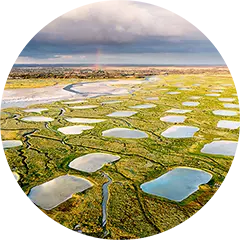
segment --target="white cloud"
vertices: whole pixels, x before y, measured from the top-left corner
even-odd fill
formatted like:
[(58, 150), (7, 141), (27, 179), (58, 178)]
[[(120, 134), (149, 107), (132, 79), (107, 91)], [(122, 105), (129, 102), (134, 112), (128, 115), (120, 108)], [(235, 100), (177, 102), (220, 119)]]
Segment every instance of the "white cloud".
[(92, 4), (73, 10), (63, 15), (52, 22), (48, 25), (38, 34), (36, 39), (41, 40), (66, 42), (85, 43), (119, 43), (130, 42), (139, 38), (152, 37), (178, 37), (182, 39), (200, 39), (204, 38), (202, 33), (187, 21), (175, 14), (164, 9), (152, 5), (128, 1), (106, 1)]

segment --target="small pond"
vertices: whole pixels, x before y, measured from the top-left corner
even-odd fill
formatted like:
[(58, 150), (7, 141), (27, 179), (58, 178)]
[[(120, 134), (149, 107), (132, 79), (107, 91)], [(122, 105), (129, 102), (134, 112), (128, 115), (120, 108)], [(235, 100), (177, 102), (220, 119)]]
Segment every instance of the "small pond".
[(235, 98), (218, 98), (219, 101), (224, 102), (231, 102), (235, 101)]
[(23, 145), (22, 141), (18, 140), (3, 140), (5, 141), (0, 141), (0, 147), (4, 149), (16, 147), (22, 146)]
[(131, 129), (125, 128), (114, 128), (102, 132), (102, 135), (106, 137), (126, 138), (135, 139), (143, 138), (147, 138), (148, 136), (145, 132), (138, 130)]
[(234, 116), (238, 115), (238, 112), (234, 111), (226, 110), (217, 110), (213, 111), (214, 116), (215, 115), (222, 116)]
[(240, 126), (240, 122), (238, 121), (222, 120), (220, 120), (217, 125), (218, 128), (225, 128), (233, 130), (234, 129), (238, 129)]
[(212, 154), (228, 156), (234, 156), (236, 151), (238, 142), (234, 141), (230, 141), (223, 140), (219, 141), (213, 141), (212, 143), (208, 144), (205, 145), (201, 150), (202, 153)]
[(227, 108), (235, 108), (239, 109), (239, 105), (237, 104), (228, 103), (224, 103), (224, 107)]
[(49, 117), (39, 116), (27, 116), (29, 117), (25, 117), (21, 119), (22, 121), (31, 122), (47, 122), (54, 121), (54, 119)]
[(177, 95), (181, 93), (182, 92), (167, 92), (167, 94), (172, 95)]
[(86, 123), (91, 123), (89, 124), (94, 123), (99, 123), (107, 120), (105, 119), (101, 119), (85, 118), (65, 118), (66, 121), (73, 123), (81, 123), (85, 124)]
[(177, 167), (172, 170), (153, 180), (148, 182), (144, 183), (140, 186), (143, 191), (150, 194), (161, 197), (166, 198), (173, 201), (180, 202), (182, 201), (198, 190), (200, 185), (208, 183), (211, 180), (212, 176), (210, 173), (198, 169), (183, 167)]
[(54, 208), (60, 204), (71, 198), (73, 194), (85, 191), (87, 189), (88, 189), (94, 185), (89, 181), (83, 178), (78, 177), (70, 175), (64, 175), (51, 180), (47, 182), (32, 188), (28, 196), (36, 205), (46, 210), (50, 210)]
[(116, 161), (120, 159), (120, 157), (116, 155), (114, 155), (103, 153), (90, 153), (92, 154), (87, 154), (83, 156), (77, 158), (70, 162), (69, 167), (76, 170), (90, 173), (93, 172), (94, 172), (102, 168), (105, 164), (110, 163)]
[(168, 110), (165, 112), (170, 113), (183, 114), (191, 112), (192, 110), (178, 109), (172, 109)]
[(141, 105), (132, 106), (129, 108), (140, 109), (145, 109), (157, 107), (156, 106), (155, 104), (143, 104)]
[(161, 134), (163, 136), (167, 138), (189, 138), (193, 137), (196, 132), (199, 131), (199, 128), (190, 126), (171, 126)]
[(217, 94), (213, 93), (211, 94), (205, 94), (206, 96), (213, 97), (218, 97), (222, 94)]
[(197, 106), (201, 103), (197, 102), (183, 102), (182, 105), (185, 106)]
[(173, 116), (165, 116), (159, 119), (164, 122), (177, 123), (183, 123), (185, 121), (186, 117), (184, 116), (177, 116), (171, 115)]
[(96, 108), (99, 106), (97, 105), (81, 105), (83, 106), (78, 106), (68, 107), (71, 109), (91, 109)]
[(71, 135), (80, 134), (85, 130), (89, 130), (94, 128), (93, 126), (81, 125), (77, 125), (75, 126), (70, 126), (59, 128), (58, 127), (58, 131), (66, 135)]
[(110, 114), (106, 115), (109, 117), (128, 117), (132, 116), (138, 112), (130, 111), (117, 111), (115, 112), (114, 112)]

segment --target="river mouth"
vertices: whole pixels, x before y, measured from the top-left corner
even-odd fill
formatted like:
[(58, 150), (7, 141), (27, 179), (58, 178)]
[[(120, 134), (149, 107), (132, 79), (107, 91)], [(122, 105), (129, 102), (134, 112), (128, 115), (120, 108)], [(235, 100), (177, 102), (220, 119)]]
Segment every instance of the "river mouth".
[(2, 100), (1, 105), (1, 109), (16, 107), (23, 108), (36, 104), (48, 104), (54, 102), (67, 100), (72, 99), (64, 103), (69, 105), (74, 104), (81, 103), (87, 99), (85, 98), (94, 98), (104, 96), (122, 96), (131, 94), (139, 89), (139, 85), (153, 82), (161, 80), (160, 79), (151, 77), (151, 79), (147, 78), (140, 80), (113, 80), (90, 82), (81, 82), (67, 85), (57, 85), (38, 88), (29, 88), (7, 89), (4, 91)]

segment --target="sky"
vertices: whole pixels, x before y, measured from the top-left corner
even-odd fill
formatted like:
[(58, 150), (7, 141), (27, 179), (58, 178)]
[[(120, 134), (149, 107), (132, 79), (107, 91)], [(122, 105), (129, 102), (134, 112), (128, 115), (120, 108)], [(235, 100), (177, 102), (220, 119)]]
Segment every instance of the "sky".
[(126, 1), (105, 1), (87, 5), (71, 11), (59, 17), (50, 23), (37, 33), (30, 41), (23, 50), (17, 59), (16, 64), (115, 64), (176, 65), (225, 65), (224, 61), (214, 46), (200, 31), (187, 21), (173, 13), (160, 7), (140, 2)]

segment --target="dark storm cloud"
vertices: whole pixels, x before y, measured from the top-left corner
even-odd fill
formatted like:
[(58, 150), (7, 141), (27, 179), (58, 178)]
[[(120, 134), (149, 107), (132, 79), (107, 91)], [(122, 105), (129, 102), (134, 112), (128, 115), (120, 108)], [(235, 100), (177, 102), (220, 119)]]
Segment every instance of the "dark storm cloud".
[(209, 41), (199, 40), (184, 40), (170, 41), (166, 39), (161, 40), (159, 39), (146, 38), (142, 40), (129, 43), (123, 43), (97, 44), (91, 43), (85, 44), (67, 43), (69, 42), (56, 43), (40, 42), (32, 40), (26, 47), (20, 56), (33, 56), (37, 58), (51, 57), (57, 54), (78, 54), (95, 53), (100, 50), (101, 52), (110, 54), (129, 53), (195, 53), (216, 52), (215, 48)]

